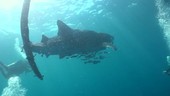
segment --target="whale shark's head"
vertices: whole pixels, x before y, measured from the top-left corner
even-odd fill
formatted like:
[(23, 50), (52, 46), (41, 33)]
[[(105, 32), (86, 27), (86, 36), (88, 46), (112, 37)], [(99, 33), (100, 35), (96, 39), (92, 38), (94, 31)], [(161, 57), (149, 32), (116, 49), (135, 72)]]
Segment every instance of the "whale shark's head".
[(108, 34), (104, 33), (99, 33), (99, 37), (101, 41), (102, 39), (102, 43), (103, 42), (113, 43), (114, 37)]
[(102, 43), (103, 47), (107, 48), (108, 47), (114, 49), (112, 50), (117, 50), (116, 46), (113, 44), (114, 38), (113, 36), (105, 33), (99, 33), (99, 37)]

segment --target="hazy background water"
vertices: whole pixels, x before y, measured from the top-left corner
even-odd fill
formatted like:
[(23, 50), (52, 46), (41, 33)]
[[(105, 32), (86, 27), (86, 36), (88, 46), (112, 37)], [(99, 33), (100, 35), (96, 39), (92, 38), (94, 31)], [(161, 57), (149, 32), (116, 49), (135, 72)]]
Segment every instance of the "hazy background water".
[[(170, 77), (162, 73), (163, 70), (167, 68), (166, 56), (169, 55), (168, 42), (168, 36), (164, 34), (170, 31), (165, 31), (163, 26), (166, 24), (161, 25), (160, 21), (162, 10), (161, 12), (156, 4), (158, 0), (87, 0), (32, 0), (30, 9), (29, 20), (29, 24), (31, 41), (38, 42), (41, 40), (41, 35), (44, 34), (50, 37), (57, 34), (57, 28), (56, 21), (60, 19), (73, 28), (93, 30), (99, 32), (105, 32), (115, 36), (115, 43), (118, 49), (118, 51), (111, 52), (101, 63), (96, 65), (90, 64), (83, 64), (83, 62), (78, 59), (59, 59), (58, 56), (51, 56), (48, 58), (42, 57), (39, 55), (36, 56), (36, 61), (40, 70), (45, 76), (43, 81), (41, 81), (32, 74), (34, 73), (22, 74), (21, 79), (21, 84), (27, 91), (26, 96), (170, 96)], [(16, 38), (19, 38), (20, 45), (22, 45), (22, 41), (20, 37), (20, 17), (22, 4), (22, 0), (0, 0), (0, 6), (0, 60), (6, 64), (8, 64), (17, 60), (23, 58), (16, 49)], [(9, 81), (0, 76), (0, 87), (1, 93)], [(6, 1), (11, 3), (5, 6)], [(167, 12), (164, 9), (163, 12)], [(162, 18), (165, 20), (168, 18)]]

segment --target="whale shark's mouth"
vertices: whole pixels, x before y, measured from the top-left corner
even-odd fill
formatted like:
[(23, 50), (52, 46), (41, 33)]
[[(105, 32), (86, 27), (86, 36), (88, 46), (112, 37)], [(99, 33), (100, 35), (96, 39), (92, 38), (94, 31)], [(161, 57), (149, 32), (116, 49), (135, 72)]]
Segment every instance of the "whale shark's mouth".
[(112, 43), (108, 42), (103, 42), (103, 46), (107, 48), (110, 48), (116, 51), (117, 49), (115, 45), (111, 42)]

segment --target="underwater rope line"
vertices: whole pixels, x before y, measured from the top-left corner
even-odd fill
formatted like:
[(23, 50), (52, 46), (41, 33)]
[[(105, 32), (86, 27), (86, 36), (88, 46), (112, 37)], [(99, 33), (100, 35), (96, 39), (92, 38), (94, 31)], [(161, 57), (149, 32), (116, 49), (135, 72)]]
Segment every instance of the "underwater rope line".
[(26, 57), (33, 71), (37, 77), (41, 80), (43, 80), (43, 74), (42, 76), (38, 68), (37, 67), (36, 62), (35, 64), (34, 58), (30, 44), (31, 44), (30, 40), (29, 39), (29, 35), (28, 20), (28, 15), (29, 11), (30, 3), (31, 0), (24, 0), (22, 11), (21, 16), (21, 23), (20, 21), (21, 26), (20, 24), (21, 30), (21, 34), (23, 42), (23, 47), (25, 51), (26, 55)]

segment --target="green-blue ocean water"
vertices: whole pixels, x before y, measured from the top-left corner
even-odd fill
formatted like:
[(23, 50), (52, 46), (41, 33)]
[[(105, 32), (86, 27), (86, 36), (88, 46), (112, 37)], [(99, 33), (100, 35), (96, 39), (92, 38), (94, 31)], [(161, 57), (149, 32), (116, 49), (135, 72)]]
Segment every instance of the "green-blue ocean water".
[[(44, 80), (40, 80), (31, 73), (22, 74), (20, 77), (21, 82), (21, 86), (27, 90), (25, 96), (170, 96), (170, 76), (163, 74), (163, 70), (168, 68), (166, 57), (169, 55), (168, 43), (164, 28), (160, 24), (158, 19), (159, 13), (158, 6), (156, 6), (156, 0), (32, 0), (30, 8), (29, 18), (30, 38), (32, 42), (39, 42), (41, 39), (41, 35), (44, 34), (50, 37), (57, 35), (58, 29), (56, 23), (57, 20), (61, 20), (73, 28), (84, 30), (84, 29), (93, 30), (99, 32), (104, 32), (113, 35), (115, 38), (114, 42), (118, 50), (106, 55), (106, 58), (102, 60), (102, 62), (98, 64), (84, 64), (81, 60), (73, 58), (74, 59), (61, 59), (57, 56), (43, 57), (37, 54), (35, 57), (36, 62), (39, 69), (44, 76)], [(22, 42), (20, 34), (20, 19), (22, 4), (23, 0), (15, 0), (14, 5), (6, 5), (8, 8), (0, 6), (0, 60), (6, 64), (10, 63), (23, 58), (17, 50), (16, 45), (17, 39), (20, 46), (22, 46)], [(9, 81), (2, 76), (0, 76), (0, 90), (3, 96), (3, 91), (8, 85)], [(24, 96), (16, 93), (11, 96)], [(15, 5), (16, 1), (18, 5)], [(16, 87), (11, 87), (15, 89)], [(4, 95), (8, 96), (12, 95)]]

